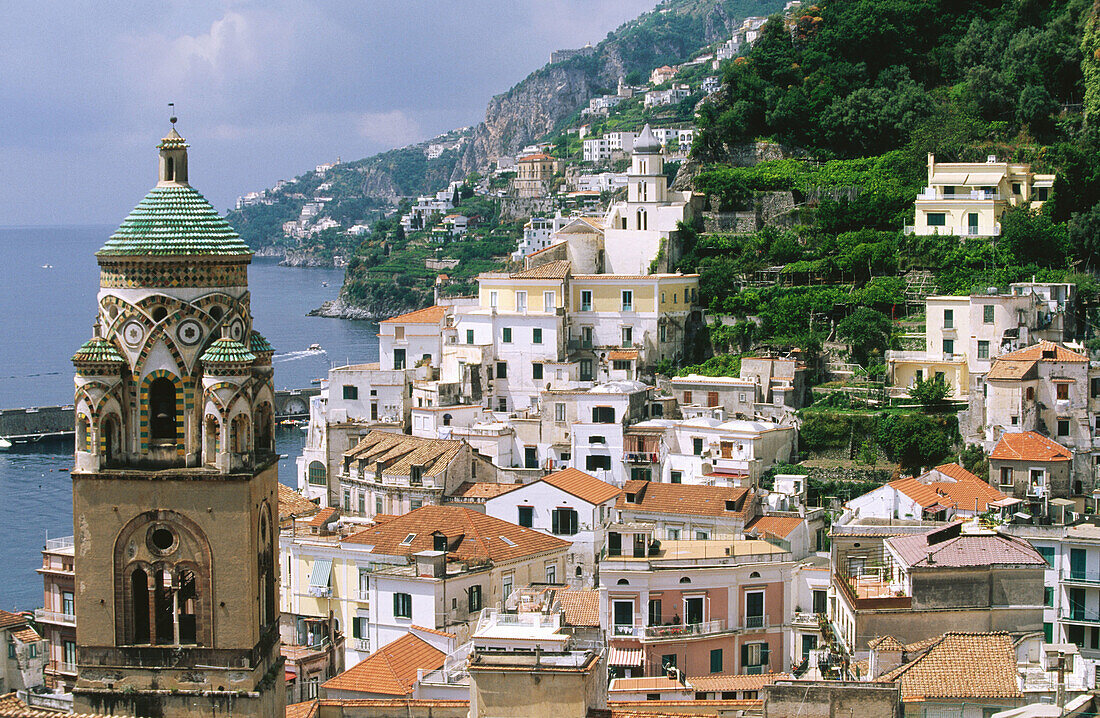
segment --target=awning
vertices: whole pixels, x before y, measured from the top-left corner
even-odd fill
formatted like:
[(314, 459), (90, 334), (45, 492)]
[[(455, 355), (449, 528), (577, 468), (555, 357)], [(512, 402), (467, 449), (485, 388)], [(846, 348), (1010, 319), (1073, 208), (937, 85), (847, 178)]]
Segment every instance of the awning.
[(970, 186), (997, 186), (1004, 178), (1006, 174), (1002, 171), (990, 171), (988, 172), (972, 172), (967, 175), (966, 184)]
[(296, 674), (288, 670), (285, 673), (285, 680), (288, 682), (292, 682), (296, 680), (297, 676)]
[(332, 559), (326, 558), (316, 559), (311, 575), (310, 582), (310, 593), (313, 595), (327, 594), (329, 590), (332, 564)]
[(932, 175), (931, 185), (966, 185), (967, 173), (936, 173)]
[(618, 648), (612, 647), (609, 652), (607, 662), (609, 666), (624, 667), (639, 667), (643, 665), (643, 653), (641, 648)]

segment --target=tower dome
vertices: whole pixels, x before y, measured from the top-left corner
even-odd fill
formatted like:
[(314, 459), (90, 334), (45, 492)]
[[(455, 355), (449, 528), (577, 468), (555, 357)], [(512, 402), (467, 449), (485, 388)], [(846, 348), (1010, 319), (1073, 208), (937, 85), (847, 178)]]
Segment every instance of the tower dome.
[(661, 143), (653, 133), (648, 123), (647, 123), (634, 142), (632, 151), (636, 154), (660, 154), (662, 147)]

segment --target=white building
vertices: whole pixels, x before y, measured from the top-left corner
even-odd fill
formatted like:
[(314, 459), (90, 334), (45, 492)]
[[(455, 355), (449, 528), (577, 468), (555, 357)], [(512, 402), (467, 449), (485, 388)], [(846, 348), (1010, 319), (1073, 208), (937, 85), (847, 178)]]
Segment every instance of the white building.
[(720, 89), (721, 85), (720, 79), (716, 76), (705, 77), (701, 85), (701, 88), (703, 92), (709, 95), (715, 93)]
[(613, 509), (621, 489), (573, 468), (552, 473), (532, 483), (522, 485), (486, 500), (485, 514), (570, 541), (565, 575), (557, 580), (577, 588), (593, 586), (596, 561), (604, 546), (606, 525), (612, 520)]
[(646, 93), (644, 99), (644, 107), (651, 107), (675, 104), (689, 97), (691, 93), (689, 85), (685, 84), (676, 84), (666, 90), (654, 90)]
[(542, 217), (532, 216), (524, 226), (523, 236), (518, 243), (517, 250), (512, 253), (512, 259), (518, 261), (553, 244), (552, 234), (566, 225), (569, 220), (558, 211), (554, 217)]

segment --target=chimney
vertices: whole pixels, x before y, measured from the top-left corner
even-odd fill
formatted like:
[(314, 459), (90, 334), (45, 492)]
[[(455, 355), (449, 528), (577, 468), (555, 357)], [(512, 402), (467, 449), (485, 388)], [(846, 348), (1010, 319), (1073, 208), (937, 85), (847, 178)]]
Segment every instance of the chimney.
[(422, 551), (414, 554), (416, 566), (416, 575), (420, 577), (444, 578), (446, 574), (445, 562), (446, 554), (442, 551)]

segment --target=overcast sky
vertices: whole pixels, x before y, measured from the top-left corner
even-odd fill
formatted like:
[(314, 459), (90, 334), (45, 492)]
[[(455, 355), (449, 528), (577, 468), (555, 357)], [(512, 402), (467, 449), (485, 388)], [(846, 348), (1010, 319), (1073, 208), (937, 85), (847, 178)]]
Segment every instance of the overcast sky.
[(0, 225), (118, 223), (155, 182), (155, 144), (169, 129), (167, 103), (176, 102), (179, 130), (191, 143), (190, 180), (222, 212), (241, 194), (266, 187), (335, 158), (356, 159), (481, 121), (487, 101), (548, 61), (550, 50), (598, 42), (621, 23), (655, 6), (655, 0), (269, 0), (258, 2), (77, 1), (3, 2), (0, 35)]

